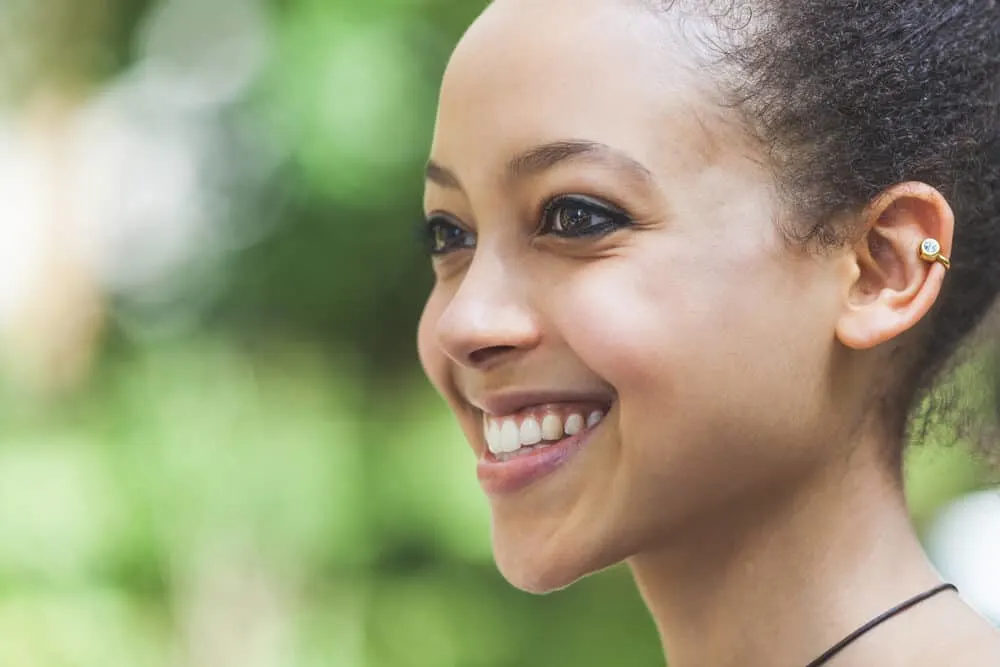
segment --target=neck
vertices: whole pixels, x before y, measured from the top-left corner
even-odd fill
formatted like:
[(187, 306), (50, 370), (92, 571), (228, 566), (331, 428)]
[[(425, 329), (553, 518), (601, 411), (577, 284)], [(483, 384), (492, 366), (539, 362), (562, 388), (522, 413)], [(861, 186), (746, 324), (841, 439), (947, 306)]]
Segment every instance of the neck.
[(854, 460), (827, 467), (809, 481), (764, 502), (745, 504), (742, 512), (702, 523), (668, 545), (636, 556), (629, 561), (638, 586), (656, 622), (672, 667), (707, 665), (722, 667), (804, 666), (863, 623), (908, 598), (940, 583), (914, 532), (900, 485), (878, 465), (856, 458), (873, 457), (874, 447), (860, 449)]

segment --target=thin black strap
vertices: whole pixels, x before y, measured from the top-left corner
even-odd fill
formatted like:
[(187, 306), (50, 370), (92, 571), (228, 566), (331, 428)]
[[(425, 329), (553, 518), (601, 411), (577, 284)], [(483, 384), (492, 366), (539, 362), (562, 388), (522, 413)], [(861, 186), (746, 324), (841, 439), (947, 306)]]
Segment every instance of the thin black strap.
[(865, 634), (887, 620), (926, 600), (947, 590), (958, 591), (957, 587), (952, 584), (943, 584), (907, 600), (872, 619), (860, 627), (829, 649), (805, 667), (818, 667), (826, 663), (837, 654)]

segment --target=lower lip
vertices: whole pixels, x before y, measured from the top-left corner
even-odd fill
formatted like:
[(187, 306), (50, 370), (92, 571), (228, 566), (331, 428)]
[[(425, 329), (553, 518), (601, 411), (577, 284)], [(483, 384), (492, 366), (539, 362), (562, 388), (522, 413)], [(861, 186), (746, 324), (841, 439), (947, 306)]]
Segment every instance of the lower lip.
[(486, 449), (477, 466), (477, 476), (485, 492), (491, 495), (501, 495), (512, 494), (553, 473), (583, 448), (603, 423), (603, 420), (596, 425), (546, 447), (503, 461), (497, 459)]

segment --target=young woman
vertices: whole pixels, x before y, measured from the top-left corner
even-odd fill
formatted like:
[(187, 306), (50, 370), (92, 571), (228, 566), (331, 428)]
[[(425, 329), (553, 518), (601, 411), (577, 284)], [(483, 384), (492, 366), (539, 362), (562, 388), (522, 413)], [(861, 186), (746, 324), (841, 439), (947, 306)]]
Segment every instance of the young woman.
[(436, 277), (419, 329), (419, 351), (427, 375), (451, 406), (478, 459), (478, 477), (491, 503), (495, 561), (512, 585), (536, 593), (550, 592), (618, 562), (627, 562), (657, 623), (671, 667), (893, 667), (995, 667), (1000, 664), (999, 634), (942, 582), (924, 555), (908, 516), (901, 480), (901, 452), (914, 414), (1000, 290), (1000, 5), (994, 0), (798, 1), (794, 0), (496, 0), (464, 36), (445, 74), (426, 187), (426, 235)]

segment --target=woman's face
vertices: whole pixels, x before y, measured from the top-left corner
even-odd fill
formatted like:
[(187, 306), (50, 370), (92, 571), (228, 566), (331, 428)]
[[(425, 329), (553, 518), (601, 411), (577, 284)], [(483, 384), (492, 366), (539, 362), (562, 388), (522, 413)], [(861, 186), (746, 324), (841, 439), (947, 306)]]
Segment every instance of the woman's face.
[(726, 518), (726, 508), (790, 487), (819, 457), (843, 410), (832, 399), (835, 321), (845, 298), (843, 272), (832, 260), (790, 250), (779, 231), (774, 182), (732, 112), (725, 111), (680, 22), (637, 3), (618, 0), (498, 0), (473, 26), (452, 57), (443, 84), (426, 190), (436, 281), (419, 326), (419, 352), (428, 376), (450, 405), (479, 461), (479, 475), (492, 507), (494, 549), (499, 568), (513, 584), (530, 591), (549, 591), (641, 552), (668, 545), (687, 526)]

